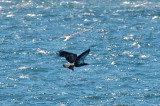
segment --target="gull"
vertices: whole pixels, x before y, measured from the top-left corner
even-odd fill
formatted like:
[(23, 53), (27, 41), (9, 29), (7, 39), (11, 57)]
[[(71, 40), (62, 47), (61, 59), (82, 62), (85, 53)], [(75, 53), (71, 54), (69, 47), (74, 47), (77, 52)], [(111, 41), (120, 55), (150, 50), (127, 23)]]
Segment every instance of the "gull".
[(64, 35), (59, 38), (55, 39), (56, 40), (60, 40), (58, 39), (64, 38), (63, 42), (64, 41), (67, 41), (71, 39), (71, 37), (77, 34), (85, 32), (90, 30), (94, 27), (90, 27), (89, 29), (83, 29), (79, 31), (66, 35)]

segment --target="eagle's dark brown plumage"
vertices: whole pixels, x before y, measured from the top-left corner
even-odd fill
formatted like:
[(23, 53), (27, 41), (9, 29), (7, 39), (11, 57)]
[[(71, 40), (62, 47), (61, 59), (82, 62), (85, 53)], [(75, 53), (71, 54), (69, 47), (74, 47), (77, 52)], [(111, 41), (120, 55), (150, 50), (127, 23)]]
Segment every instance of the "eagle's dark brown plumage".
[(85, 51), (81, 54), (77, 56), (77, 54), (72, 53), (65, 51), (62, 50), (57, 53), (59, 56), (64, 57), (65, 57), (67, 61), (71, 63), (70, 65), (63, 65), (63, 66), (72, 70), (74, 70), (74, 67), (80, 67), (85, 65), (89, 65), (88, 64), (84, 62), (85, 57), (89, 54), (90, 50), (91, 49), (89, 49)]

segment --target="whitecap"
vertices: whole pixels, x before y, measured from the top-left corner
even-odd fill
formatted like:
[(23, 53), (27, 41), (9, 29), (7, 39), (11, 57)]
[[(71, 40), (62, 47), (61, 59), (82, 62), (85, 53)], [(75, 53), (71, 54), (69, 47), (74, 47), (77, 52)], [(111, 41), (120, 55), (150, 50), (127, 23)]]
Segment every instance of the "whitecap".
[(80, 4), (80, 2), (74, 1), (71, 2), (75, 4)]
[(0, 11), (2, 8), (2, 6), (0, 6)]
[(93, 18), (93, 21), (96, 22), (99, 20), (97, 18)]
[(125, 51), (122, 53), (123, 55), (127, 54), (131, 54), (133, 52), (129, 51)]
[(88, 19), (84, 19), (85, 22), (91, 21)]
[(111, 95), (116, 95), (116, 93), (111, 93)]
[(132, 37), (125, 37), (122, 39), (127, 40), (134, 40), (134, 38)]
[(137, 46), (139, 48), (142, 46), (137, 42), (135, 42), (131, 45), (133, 46)]
[(29, 76), (28, 75), (24, 76), (23, 75), (19, 76), (19, 78), (24, 79), (29, 79)]
[(152, 20), (159, 18), (157, 17), (159, 16), (156, 16), (152, 17)]
[(126, 1), (121, 4), (126, 5), (130, 4), (130, 2)]
[(111, 62), (111, 65), (116, 65), (116, 62), (112, 61), (114, 62)]
[(86, 15), (90, 16), (90, 15), (94, 16), (94, 13), (90, 13), (86, 12), (83, 14)]
[(44, 54), (46, 54), (44, 55), (49, 54), (49, 52), (44, 50), (41, 50), (39, 47), (37, 50), (38, 53)]
[(60, 104), (60, 106), (67, 106), (64, 104)]
[(27, 14), (27, 16), (31, 17), (35, 17), (37, 15), (35, 14)]
[(145, 91), (149, 91), (151, 89), (144, 89)]
[(19, 80), (17, 79), (11, 78), (7, 78), (8, 80), (17, 81)]
[(132, 34), (127, 35), (133, 37), (135, 35)]
[(96, 86), (96, 88), (101, 89), (103, 87), (99, 86)]
[(0, 2), (7, 3), (12, 3), (12, 1), (4, 0), (3, 0)]
[(114, 79), (108, 78), (105, 80), (110, 81)]
[(27, 14), (28, 17), (32, 17), (43, 16), (42, 14)]
[(91, 69), (87, 68), (85, 69), (83, 70), (85, 71), (89, 71)]
[(10, 14), (6, 15), (6, 17), (13, 17), (15, 15), (13, 14)]
[(129, 54), (129, 57), (133, 57), (135, 56), (131, 54), (130, 56)]
[(142, 102), (145, 100), (138, 100), (136, 101)]
[(77, 1), (70, 1), (72, 2), (67, 1), (64, 1), (60, 2), (60, 5), (64, 5), (73, 4), (83, 4), (85, 3), (81, 3)]
[(63, 92), (62, 91), (62, 95), (65, 95), (69, 93)]
[(30, 68), (28, 67), (21, 67), (17, 69), (24, 70)]
[(134, 80), (139, 80), (141, 79), (135, 78), (131, 78)]
[(36, 39), (33, 39), (32, 42), (35, 43), (36, 41)]
[(142, 59), (145, 59), (150, 57), (150, 55), (140, 55), (141, 60)]

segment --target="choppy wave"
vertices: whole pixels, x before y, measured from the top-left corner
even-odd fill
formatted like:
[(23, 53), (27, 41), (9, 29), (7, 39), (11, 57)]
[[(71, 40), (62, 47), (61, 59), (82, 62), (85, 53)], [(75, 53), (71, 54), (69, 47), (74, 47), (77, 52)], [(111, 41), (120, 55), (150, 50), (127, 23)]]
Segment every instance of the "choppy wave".
[[(159, 11), (160, 3), (156, 0), (148, 1), (144, 0), (140, 1), (136, 0), (132, 1), (126, 0), (111, 0), (77, 1), (65, 0), (61, 1), (49, 0), (42, 1), (32, 0), (26, 1), (24, 0), (20, 1), (2, 0), (0, 3), (0, 18), (1, 22), (0, 27), (0, 77), (0, 98), (1, 96), (0, 105), (59, 105), (63, 106), (72, 105), (149, 105), (159, 105), (159, 55), (160, 40), (159, 33), (160, 18)], [(56, 52), (60, 50), (64, 50), (78, 54), (89, 48), (91, 49), (90, 53), (85, 60), (89, 65), (82, 67), (75, 67), (75, 71), (72, 73), (61, 65), (65, 64), (70, 64), (62, 57), (56, 56)]]

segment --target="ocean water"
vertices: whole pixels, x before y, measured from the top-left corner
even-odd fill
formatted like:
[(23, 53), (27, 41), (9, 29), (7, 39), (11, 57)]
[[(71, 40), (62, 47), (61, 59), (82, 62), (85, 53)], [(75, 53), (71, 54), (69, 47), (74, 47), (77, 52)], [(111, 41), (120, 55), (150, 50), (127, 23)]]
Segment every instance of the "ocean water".
[[(43, 106), (41, 105), (50, 106), (104, 106), (113, 105), (117, 106), (126, 105), (136, 105), (155, 106), (160, 105), (160, 4), (159, 0), (79, 0), (75, 1), (71, 0), (0, 0), (0, 106), (12, 106), (19, 105), (28, 106), (32, 105)], [(56, 55), (56, 51), (63, 50), (79, 54), (88, 49), (89, 47), (91, 50), (85, 61), (91, 65), (75, 68), (74, 72), (70, 73), (70, 71), (62, 66), (64, 64), (68, 64), (66, 60)]]

